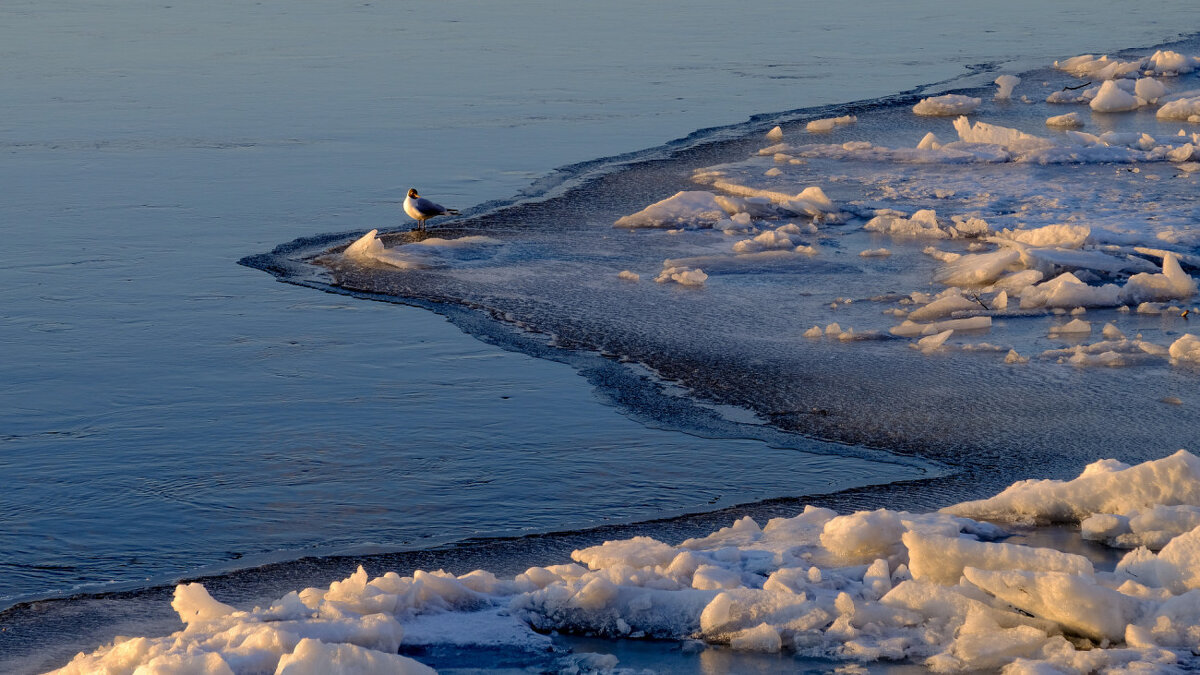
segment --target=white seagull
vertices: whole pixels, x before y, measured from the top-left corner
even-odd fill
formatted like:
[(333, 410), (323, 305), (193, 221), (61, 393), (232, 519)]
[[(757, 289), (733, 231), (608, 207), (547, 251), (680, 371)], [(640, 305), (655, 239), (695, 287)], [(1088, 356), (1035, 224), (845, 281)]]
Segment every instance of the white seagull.
[(425, 230), (425, 221), (433, 217), (441, 215), (459, 215), (459, 210), (444, 207), (425, 198), (420, 197), (416, 189), (410, 189), (404, 202), (404, 209), (407, 214), (419, 223), (418, 230)]

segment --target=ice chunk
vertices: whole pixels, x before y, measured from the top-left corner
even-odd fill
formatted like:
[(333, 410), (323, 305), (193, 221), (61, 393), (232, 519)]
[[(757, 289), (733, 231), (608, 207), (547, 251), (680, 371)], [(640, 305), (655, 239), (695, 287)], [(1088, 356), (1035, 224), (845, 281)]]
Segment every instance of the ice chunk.
[(735, 650), (774, 653), (779, 652), (782, 648), (782, 640), (779, 632), (766, 623), (762, 623), (755, 627), (743, 630), (735, 635), (730, 639), (730, 647)]
[(629, 281), (635, 282), (640, 280), (640, 275), (629, 270), (623, 270), (618, 274), (618, 278)]
[(908, 317), (913, 322), (928, 321), (951, 315), (956, 312), (980, 310), (984, 308), (978, 303), (964, 297), (956, 292), (951, 292), (911, 312)]
[(203, 622), (215, 620), (231, 615), (236, 611), (233, 607), (214, 600), (203, 585), (199, 583), (179, 584), (175, 589), (172, 608), (177, 612), (184, 623)]
[(1107, 80), (1101, 86), (1099, 91), (1089, 104), (1093, 111), (1106, 113), (1127, 111), (1137, 109), (1142, 104), (1137, 97), (1123, 90), (1113, 80)]
[(968, 143), (975, 143), (999, 145), (1013, 151), (1022, 152), (1052, 148), (1056, 145), (1052, 141), (1014, 129), (977, 121), (973, 126), (965, 116), (956, 118), (953, 123), (961, 141)]
[(924, 116), (946, 116), (965, 115), (971, 113), (982, 103), (981, 99), (957, 94), (947, 94), (923, 99), (913, 107), (913, 113)]
[(1154, 72), (1162, 74), (1186, 74), (1195, 69), (1197, 61), (1194, 57), (1190, 58), (1180, 53), (1169, 50), (1158, 50), (1149, 59), (1150, 66)]
[(1169, 346), (1169, 355), (1173, 362), (1181, 363), (1200, 364), (1200, 338), (1190, 333), (1186, 333)]
[(664, 268), (655, 281), (659, 283), (675, 282), (681, 285), (690, 286), (703, 286), (709, 276), (703, 270), (698, 268), (694, 269), (688, 267), (674, 266)]
[(654, 228), (707, 227), (727, 217), (727, 213), (717, 201), (713, 193), (705, 191), (680, 191), (673, 196), (655, 203), (636, 213), (619, 218), (615, 223), (615, 227), (634, 228)]
[(649, 537), (639, 536), (627, 540), (607, 541), (601, 545), (574, 551), (571, 556), (575, 561), (585, 564), (591, 569), (598, 569), (620, 565), (626, 565), (637, 568), (668, 564), (672, 561), (678, 551), (673, 547)]
[(1188, 96), (1169, 101), (1163, 104), (1158, 110), (1156, 114), (1158, 119), (1170, 119), (1190, 121), (1193, 116), (1200, 115), (1200, 96)]
[(770, 141), (777, 143), (783, 140), (784, 136), (783, 132), (780, 126), (775, 126), (766, 134), (766, 138)]
[(992, 570), (1058, 571), (1071, 574), (1091, 576), (1094, 571), (1091, 562), (1081, 556), (1048, 549), (1000, 543), (983, 542), (962, 538), (907, 532), (901, 538), (909, 553), (909, 567), (914, 579), (934, 582), (943, 585), (957, 585), (965, 567)]
[(873, 257), (887, 257), (892, 254), (890, 250), (886, 248), (879, 248), (877, 249), (870, 249), (864, 250), (859, 253), (859, 256), (864, 258)]
[(1166, 87), (1159, 81), (1151, 77), (1137, 79), (1135, 86), (1135, 93), (1138, 98), (1148, 103), (1154, 104), (1160, 98), (1166, 94)]
[(952, 286), (976, 286), (989, 284), (996, 280), (1012, 265), (1020, 260), (1021, 253), (1014, 249), (1002, 249), (991, 253), (971, 255), (965, 255), (949, 264), (937, 273), (936, 278), (941, 283)]
[(853, 124), (857, 121), (857, 117), (851, 115), (839, 117), (819, 119), (808, 122), (805, 129), (810, 133), (826, 133), (831, 131), (838, 126)]
[(1079, 319), (1075, 319), (1065, 324), (1051, 327), (1049, 334), (1052, 337), (1064, 335), (1074, 336), (1084, 336), (1091, 333), (1092, 327), (1090, 322)]
[(1126, 626), (1138, 620), (1145, 610), (1144, 602), (1099, 585), (1090, 577), (1053, 571), (989, 570), (967, 567), (963, 575), (973, 584), (1002, 600), (1034, 616), (1055, 622), (1068, 632), (1096, 640), (1123, 641)]
[(1015, 88), (1021, 81), (1020, 77), (1009, 74), (1005, 74), (997, 77), (993, 82), (998, 86), (998, 90), (995, 95), (995, 99), (1000, 100), (1009, 100)]
[(924, 353), (929, 353), (941, 349), (944, 344), (950, 336), (954, 333), (954, 329), (948, 329), (944, 331), (921, 339), (917, 342), (916, 347)]
[(835, 555), (850, 561), (871, 560), (894, 553), (899, 546), (905, 527), (899, 515), (893, 511), (882, 509), (870, 512), (862, 512), (833, 518), (826, 523), (820, 536), (821, 545)]
[(286, 654), (279, 660), (276, 675), (326, 675), (335, 674), (376, 675), (435, 675), (435, 670), (407, 657), (363, 648), (350, 644), (326, 644), (317, 639), (305, 638), (299, 642), (290, 654)]
[(1074, 112), (1047, 118), (1045, 124), (1050, 127), (1069, 129), (1073, 129), (1080, 128), (1084, 126), (1083, 118), (1079, 113)]
[(1078, 249), (1090, 240), (1091, 228), (1085, 225), (1053, 224), (1037, 228), (1029, 229), (1003, 229), (996, 237), (1022, 243), (1035, 247), (1054, 247), (1072, 249)]
[(865, 230), (903, 237), (913, 237), (943, 239), (951, 237), (949, 233), (939, 227), (935, 211), (928, 209), (916, 211), (909, 219), (894, 213), (886, 213), (875, 216), (863, 226)]
[(1124, 513), (1157, 505), (1200, 505), (1200, 459), (1185, 450), (1181, 450), (1171, 456), (1130, 467), (1111, 460), (1090, 464), (1079, 477), (1071, 481), (1049, 480), (1027, 480), (1016, 483), (990, 499), (965, 502), (946, 508), (942, 512), (963, 517), (992, 520), (1030, 520), (1060, 522), (1078, 522), (1095, 513)]
[(1132, 303), (1186, 299), (1195, 294), (1197, 289), (1196, 282), (1182, 269), (1176, 256), (1168, 252), (1164, 254), (1161, 274), (1139, 273), (1130, 277), (1122, 293), (1125, 302)]

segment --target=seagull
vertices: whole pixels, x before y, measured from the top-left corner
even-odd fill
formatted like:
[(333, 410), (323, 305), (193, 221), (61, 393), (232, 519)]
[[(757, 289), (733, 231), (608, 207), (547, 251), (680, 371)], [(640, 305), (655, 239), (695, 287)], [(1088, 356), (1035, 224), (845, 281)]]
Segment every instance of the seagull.
[(433, 217), (441, 215), (459, 215), (459, 210), (444, 207), (425, 198), (420, 197), (416, 189), (410, 189), (404, 202), (404, 210), (408, 215), (419, 223), (418, 230), (425, 230), (425, 221)]

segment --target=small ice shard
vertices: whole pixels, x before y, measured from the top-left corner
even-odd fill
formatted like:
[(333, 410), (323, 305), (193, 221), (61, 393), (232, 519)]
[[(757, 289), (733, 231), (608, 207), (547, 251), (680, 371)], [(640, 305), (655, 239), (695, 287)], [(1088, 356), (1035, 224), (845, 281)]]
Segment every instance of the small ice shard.
[(827, 325), (825, 329), (825, 335), (835, 337), (839, 336), (842, 332), (842, 329), (839, 323), (834, 322)]
[(618, 274), (618, 278), (629, 281), (633, 281), (635, 282), (640, 280), (640, 275), (636, 273), (629, 270), (623, 270)]
[(998, 86), (998, 90), (995, 96), (995, 100), (1007, 100), (1011, 99), (1012, 94), (1016, 86), (1020, 84), (1021, 80), (1017, 75), (1005, 74), (997, 77), (993, 82)]
[(780, 126), (775, 126), (766, 134), (766, 138), (770, 141), (778, 143), (783, 140), (784, 136), (783, 132)]
[(949, 329), (940, 333), (923, 338), (917, 342), (916, 347), (925, 354), (940, 349), (949, 337), (954, 333), (954, 329)]
[(891, 251), (886, 248), (879, 248), (877, 249), (872, 249), (864, 250), (859, 253), (859, 256), (864, 258), (873, 257), (887, 257), (891, 255)]
[(1004, 290), (1002, 290), (994, 296), (990, 304), (992, 309), (998, 311), (1003, 311), (1007, 309), (1009, 301), (1008, 293)]
[(1101, 86), (1099, 91), (1089, 104), (1093, 111), (1107, 113), (1128, 111), (1137, 109), (1142, 104), (1136, 96), (1125, 91), (1113, 80), (1107, 80)]
[(814, 325), (814, 326), (807, 330), (802, 334), (804, 338), (814, 339), (822, 337), (824, 333), (819, 326)]
[(947, 94), (940, 96), (931, 97), (922, 100), (913, 107), (913, 112), (918, 115), (927, 116), (952, 116), (970, 114), (982, 103), (981, 99), (957, 94)]
[(932, 132), (928, 132), (917, 145), (917, 148), (921, 150), (938, 150), (942, 145), (937, 136)]
[(1107, 340), (1120, 340), (1125, 339), (1124, 333), (1117, 328), (1113, 323), (1109, 322), (1103, 327), (1102, 332), (1103, 337)]

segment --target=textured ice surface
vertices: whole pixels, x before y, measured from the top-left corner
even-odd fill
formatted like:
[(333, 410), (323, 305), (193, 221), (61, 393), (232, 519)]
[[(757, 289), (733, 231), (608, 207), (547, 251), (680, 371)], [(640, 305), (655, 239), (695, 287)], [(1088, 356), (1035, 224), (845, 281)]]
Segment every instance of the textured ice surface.
[[(429, 672), (419, 663), (395, 653), (404, 645), (503, 648), (532, 662), (547, 646), (546, 633), (680, 641), (693, 651), (724, 644), (735, 651), (817, 656), (845, 662), (910, 661), (938, 672), (972, 672), (1020, 663), (1021, 672), (1089, 673), (1112, 668), (1146, 672), (1194, 668), (1200, 629), (1200, 459), (1183, 450), (1174, 455), (1131, 467), (1111, 459), (1093, 463), (1072, 481), (1018, 482), (990, 500), (960, 504), (932, 514), (881, 509), (844, 514), (809, 506), (801, 513), (760, 524), (746, 516), (710, 534), (672, 544), (642, 535), (573, 551), (571, 559), (504, 578), (482, 569), (458, 576), (440, 571), (371, 577), (361, 568), (347, 579), (287, 594), (265, 608), (242, 611), (213, 599), (201, 584), (178, 585), (172, 604), (187, 627), (167, 637), (118, 638), (112, 645), (79, 655), (59, 672), (129, 671), (138, 666), (194, 672), (328, 672), (332, 664), (344, 664), (348, 672)], [(1099, 570), (1087, 557), (1050, 548), (1008, 543), (1003, 528), (966, 517), (977, 514), (1008, 519), (1038, 516), (1091, 524), (1100, 514), (1139, 509), (1112, 519), (1164, 532), (1158, 554), (1141, 547), (1125, 555), (1113, 571)], [(610, 655), (600, 664), (610, 669), (619, 663)]]

